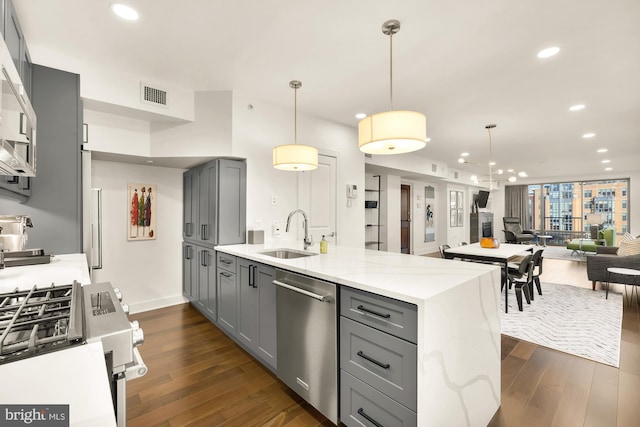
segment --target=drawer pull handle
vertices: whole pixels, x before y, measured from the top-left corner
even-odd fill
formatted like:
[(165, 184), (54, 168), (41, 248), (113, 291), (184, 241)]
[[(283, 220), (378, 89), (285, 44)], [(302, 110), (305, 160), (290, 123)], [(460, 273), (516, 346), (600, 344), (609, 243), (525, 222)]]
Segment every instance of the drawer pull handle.
[(363, 408), (359, 408), (357, 412), (360, 415), (364, 418), (370, 422), (376, 427), (384, 427), (384, 426), (376, 421), (364, 412)]
[(225, 264), (228, 265), (229, 265), (233, 262), (232, 261), (227, 259), (221, 258), (220, 261)]
[(224, 272), (220, 272), (221, 275), (228, 278), (232, 276), (230, 275), (232, 274)]
[(361, 351), (358, 351), (357, 355), (362, 358), (366, 359), (366, 360), (379, 366), (383, 368), (384, 369), (388, 369), (390, 368), (390, 364), (380, 362), (368, 356)]
[(392, 316), (389, 314), (384, 314), (368, 309), (361, 305), (357, 306), (357, 309), (386, 319), (390, 318)]

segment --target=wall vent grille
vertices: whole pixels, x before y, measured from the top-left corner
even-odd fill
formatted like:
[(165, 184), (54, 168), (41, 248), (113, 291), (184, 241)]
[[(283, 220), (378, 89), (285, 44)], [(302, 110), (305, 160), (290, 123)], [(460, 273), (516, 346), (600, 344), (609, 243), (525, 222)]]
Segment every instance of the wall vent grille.
[(437, 166), (436, 164), (432, 164), (432, 172), (436, 173), (437, 171)]
[(366, 153), (365, 154), (365, 158), (372, 158), (372, 154)]
[(454, 178), (457, 179), (459, 178), (458, 172), (456, 170), (454, 173)]
[(158, 106), (167, 107), (167, 91), (150, 85), (145, 83), (141, 83), (141, 101), (144, 103)]

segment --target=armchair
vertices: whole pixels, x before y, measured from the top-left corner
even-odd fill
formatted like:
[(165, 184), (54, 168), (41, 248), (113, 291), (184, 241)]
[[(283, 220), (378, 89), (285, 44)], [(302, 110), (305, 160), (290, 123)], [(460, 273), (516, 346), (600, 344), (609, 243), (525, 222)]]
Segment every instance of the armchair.
[(523, 230), (520, 223), (520, 219), (516, 217), (503, 217), (504, 231), (505, 235), (505, 239), (507, 243), (526, 243), (530, 242), (535, 238), (533, 230)]
[[(636, 255), (618, 256), (616, 253), (618, 248), (607, 246), (596, 246), (596, 255), (587, 256), (587, 270), (588, 280), (592, 281), (592, 289), (595, 290), (596, 281), (605, 282), (608, 280), (607, 275), (607, 268), (612, 267), (636, 269), (640, 269), (640, 254)], [(633, 285), (633, 277), (624, 275), (611, 274), (610, 279), (612, 283), (626, 284)]]

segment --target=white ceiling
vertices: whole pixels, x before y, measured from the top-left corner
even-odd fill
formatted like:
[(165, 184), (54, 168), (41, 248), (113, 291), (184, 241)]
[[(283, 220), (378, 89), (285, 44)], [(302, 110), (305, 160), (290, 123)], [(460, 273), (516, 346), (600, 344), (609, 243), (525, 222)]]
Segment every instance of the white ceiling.
[[(640, 153), (640, 2), (636, 0), (547, 0), (525, 1), (503, 0), (297, 0), (126, 0), (142, 17), (134, 24), (112, 16), (108, 0), (14, 0), (28, 45), (32, 47), (32, 60), (38, 64), (37, 48), (50, 50), (196, 90), (237, 90), (276, 104), (293, 107), (293, 94), (287, 83), (296, 78), (304, 83), (298, 94), (298, 110), (356, 127), (356, 112), (374, 113), (389, 109), (389, 38), (380, 32), (383, 21), (398, 18), (402, 28), (394, 38), (394, 108), (420, 111), (427, 115), (427, 131), (432, 140), (418, 155), (448, 162), (452, 167), (474, 172), (474, 165), (456, 165), (460, 153), (468, 150), (472, 162), (487, 163), (489, 158), (486, 124), (497, 123), (493, 136), (493, 157), (499, 167), (526, 171), (531, 178), (576, 175), (586, 177), (603, 174), (602, 159), (610, 159), (611, 177), (626, 177), (625, 172), (639, 169)], [(557, 56), (544, 60), (535, 57), (539, 49), (556, 45), (562, 49)], [(587, 106), (582, 112), (568, 112), (568, 107), (581, 102)], [(580, 138), (585, 132), (596, 132), (595, 139)], [(596, 154), (597, 148), (609, 148), (606, 154)]]

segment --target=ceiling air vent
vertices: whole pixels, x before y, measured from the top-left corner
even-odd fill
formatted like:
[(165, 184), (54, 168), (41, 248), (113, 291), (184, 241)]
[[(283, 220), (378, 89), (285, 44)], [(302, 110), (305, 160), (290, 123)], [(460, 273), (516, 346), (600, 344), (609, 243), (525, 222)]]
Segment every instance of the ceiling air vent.
[(152, 105), (167, 107), (167, 91), (150, 85), (145, 83), (141, 83), (141, 102)]

